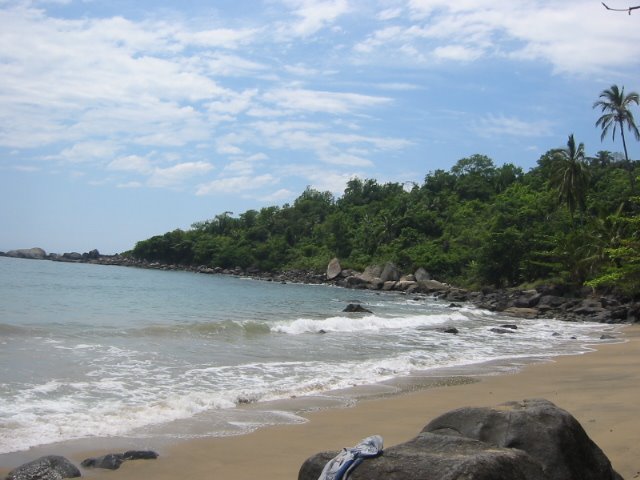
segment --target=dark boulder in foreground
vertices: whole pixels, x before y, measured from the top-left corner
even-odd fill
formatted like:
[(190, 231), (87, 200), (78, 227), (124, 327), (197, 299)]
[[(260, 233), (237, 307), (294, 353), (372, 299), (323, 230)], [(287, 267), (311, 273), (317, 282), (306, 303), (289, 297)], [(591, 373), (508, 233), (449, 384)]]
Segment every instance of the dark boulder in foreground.
[[(521, 402), (510, 402), (494, 408), (465, 408), (454, 410), (435, 419), (426, 426), (418, 436), (408, 442), (385, 449), (380, 457), (366, 460), (355, 469), (350, 478), (354, 480), (599, 480), (622, 480), (599, 447), (590, 439), (577, 420), (567, 412), (546, 400), (525, 400)], [(338, 452), (324, 452), (310, 458), (302, 465), (298, 480), (316, 480), (325, 464)]]
[(20, 466), (13, 470), (7, 475), (6, 480), (60, 480), (66, 478), (74, 478), (82, 476), (79, 469), (67, 459), (61, 456), (44, 456)]

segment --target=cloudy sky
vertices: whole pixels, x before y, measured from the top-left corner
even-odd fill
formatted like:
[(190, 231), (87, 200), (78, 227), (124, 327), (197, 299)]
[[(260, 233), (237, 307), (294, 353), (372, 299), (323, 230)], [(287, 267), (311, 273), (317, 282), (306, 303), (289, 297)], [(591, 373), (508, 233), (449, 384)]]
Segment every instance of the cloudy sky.
[[(563, 145), (572, 132), (591, 155), (600, 150), (621, 151), (621, 145), (608, 140), (601, 142), (592, 105), (602, 90), (616, 84), (640, 92), (640, 14), (607, 12), (597, 0), (180, 0), (0, 0), (0, 250), (38, 246), (52, 252), (100, 250), (103, 254), (130, 250), (137, 241), (230, 211), (236, 215), (248, 209), (291, 202), (308, 186), (340, 194), (350, 177), (374, 178), (379, 181), (421, 182), (429, 171), (450, 168), (458, 159), (477, 153), (488, 155), (499, 165), (509, 161), (529, 170), (544, 151)], [(640, 143), (631, 140), (630, 156), (640, 158)], [(609, 0), (609, 6), (628, 7), (628, 0)]]

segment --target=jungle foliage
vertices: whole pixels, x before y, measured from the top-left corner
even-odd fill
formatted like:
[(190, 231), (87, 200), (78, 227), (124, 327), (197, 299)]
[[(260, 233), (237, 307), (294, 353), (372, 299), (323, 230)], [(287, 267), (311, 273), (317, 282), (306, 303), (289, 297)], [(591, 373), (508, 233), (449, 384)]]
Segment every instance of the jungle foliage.
[(512, 164), (497, 166), (487, 156), (475, 155), (459, 160), (449, 171), (438, 170), (428, 173), (421, 185), (380, 183), (373, 179), (351, 179), (341, 197), (308, 188), (291, 204), (247, 211), (237, 216), (224, 212), (192, 225), (188, 231), (176, 230), (138, 242), (131, 253), (136, 258), (167, 263), (229, 268), (254, 267), (264, 271), (299, 269), (323, 271), (331, 258), (337, 255), (343, 267), (361, 269), (370, 264), (393, 261), (406, 272), (423, 266), (434, 278), (469, 287), (488, 286), (504, 287), (552, 281), (572, 286), (615, 289), (629, 295), (640, 295), (640, 200), (634, 196), (628, 174), (640, 175), (640, 162), (631, 162), (603, 150), (594, 157), (585, 156), (584, 147), (570, 136), (565, 149), (550, 150), (540, 158), (536, 167), (527, 172)]

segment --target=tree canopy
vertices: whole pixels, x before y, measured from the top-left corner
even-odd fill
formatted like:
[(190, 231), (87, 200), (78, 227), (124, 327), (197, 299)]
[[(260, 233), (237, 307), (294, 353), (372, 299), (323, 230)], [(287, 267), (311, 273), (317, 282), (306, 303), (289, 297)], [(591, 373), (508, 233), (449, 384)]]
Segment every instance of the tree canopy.
[[(640, 141), (640, 133), (630, 107), (640, 101), (639, 94), (614, 85), (602, 92), (593, 107), (602, 110), (595, 126), (602, 128), (602, 140), (610, 131), (614, 139), (618, 128), (623, 142), (624, 157), (604, 150), (588, 158), (583, 143), (577, 144), (573, 134), (569, 135), (565, 148), (552, 149), (541, 156), (536, 166), (527, 172), (509, 162), (497, 167), (491, 158), (478, 154), (458, 160), (449, 171), (437, 170), (427, 173), (422, 184), (389, 182), (381, 184), (375, 179), (351, 178), (341, 197), (307, 187), (293, 203), (247, 211), (235, 217), (228, 211), (214, 215), (212, 219), (196, 222), (188, 231), (176, 230), (138, 242), (130, 254), (139, 259), (186, 265), (228, 268), (254, 268), (264, 271), (295, 269), (323, 271), (332, 257), (339, 257), (343, 266), (356, 269), (391, 261), (407, 272), (423, 267), (436, 278), (463, 286), (483, 286), (510, 287), (552, 282), (578, 288), (585, 287), (614, 289), (627, 295), (640, 296), (640, 199), (635, 192), (635, 181), (640, 173), (640, 161), (629, 160), (624, 131), (625, 127)], [(574, 218), (576, 210), (580, 212), (579, 223)]]

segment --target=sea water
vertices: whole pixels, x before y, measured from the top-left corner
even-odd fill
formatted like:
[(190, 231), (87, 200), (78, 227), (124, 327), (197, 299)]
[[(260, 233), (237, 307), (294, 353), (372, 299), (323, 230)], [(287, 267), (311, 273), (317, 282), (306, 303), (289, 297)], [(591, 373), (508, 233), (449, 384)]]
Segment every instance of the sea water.
[[(337, 288), (324, 285), (285, 284), (227, 276), (72, 263), (0, 258), (0, 454), (27, 450), (32, 447), (88, 438), (170, 439), (241, 434), (264, 425), (302, 421), (301, 410), (346, 405), (362, 394), (399, 391), (402, 385), (426, 383), (424, 378), (499, 373), (531, 361), (587, 351), (587, 345), (599, 343), (605, 327), (600, 324), (514, 319), (467, 306), (453, 306), (429, 297)], [(347, 304), (359, 302), (374, 313), (355, 314), (342, 313)], [(499, 334), (490, 330), (506, 322), (518, 325), (510, 334)], [(458, 328), (459, 334), (443, 333), (445, 326)]]

